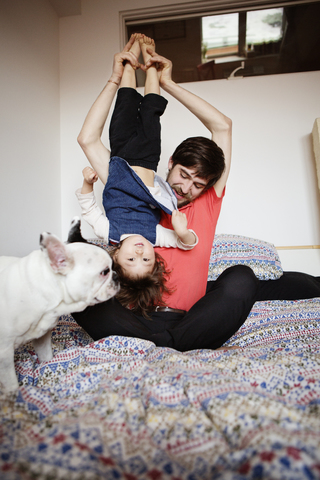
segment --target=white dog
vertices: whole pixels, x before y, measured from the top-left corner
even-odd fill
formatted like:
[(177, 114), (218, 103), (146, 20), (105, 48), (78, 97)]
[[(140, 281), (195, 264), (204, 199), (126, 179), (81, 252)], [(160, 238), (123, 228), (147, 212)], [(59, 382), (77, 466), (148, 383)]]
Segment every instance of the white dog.
[(37, 250), (22, 258), (12, 257), (0, 257), (0, 379), (6, 390), (10, 391), (19, 388), (14, 366), (14, 349), (26, 342), (32, 340), (40, 361), (47, 361), (52, 358), (51, 337), (51, 330), (56, 324), (61, 315), (83, 310), (88, 306), (103, 302), (116, 295), (119, 290), (118, 282), (112, 268), (112, 260), (108, 253), (100, 247), (89, 244), (81, 238), (80, 227), (80, 218), (75, 218), (72, 223), (68, 241), (73, 241), (76, 237), (77, 243), (63, 243), (54, 235), (44, 232), (40, 237), (41, 250)]

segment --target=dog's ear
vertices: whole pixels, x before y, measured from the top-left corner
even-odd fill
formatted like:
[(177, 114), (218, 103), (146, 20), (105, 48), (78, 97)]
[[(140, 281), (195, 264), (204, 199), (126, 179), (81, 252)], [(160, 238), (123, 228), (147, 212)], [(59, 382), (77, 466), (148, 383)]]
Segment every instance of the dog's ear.
[(73, 268), (74, 262), (72, 257), (68, 256), (65, 244), (59, 240), (56, 236), (51, 234), (47, 232), (43, 232), (40, 236), (40, 245), (42, 250), (46, 252), (49, 258), (51, 267), (55, 273), (59, 273), (65, 275)]
[(72, 220), (68, 236), (68, 239), (66, 243), (73, 243), (77, 242), (88, 243), (87, 240), (82, 237), (81, 230), (81, 222), (79, 217), (74, 217)]

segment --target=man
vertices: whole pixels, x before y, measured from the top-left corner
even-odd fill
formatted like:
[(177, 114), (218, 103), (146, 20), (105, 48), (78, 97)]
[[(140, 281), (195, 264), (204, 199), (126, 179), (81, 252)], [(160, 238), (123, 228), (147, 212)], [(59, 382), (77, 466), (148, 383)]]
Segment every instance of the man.
[[(211, 140), (198, 137), (188, 139), (180, 144), (168, 162), (169, 174), (167, 180), (175, 192), (179, 208), (187, 215), (188, 227), (197, 232), (200, 242), (194, 249), (187, 252), (180, 252), (175, 249), (158, 249), (159, 253), (164, 257), (171, 272), (168, 285), (174, 292), (164, 298), (167, 306), (150, 313), (151, 321), (135, 314), (123, 307), (114, 299), (73, 315), (75, 319), (95, 340), (111, 335), (133, 336), (153, 341), (157, 346), (167, 346), (183, 351), (199, 348), (218, 348), (237, 331), (246, 319), (255, 301), (271, 299), (311, 298), (320, 295), (319, 279), (301, 274), (286, 274), (278, 280), (262, 282), (257, 279), (251, 269), (245, 266), (230, 267), (214, 282), (207, 282), (208, 265), (215, 231), (231, 163), (231, 120), (205, 101), (175, 83), (171, 78), (172, 62), (151, 51), (151, 57), (143, 69), (156, 64), (159, 74), (161, 87), (180, 102), (206, 126), (211, 134)], [(115, 57), (112, 77), (90, 110), (78, 140), (91, 164), (102, 180), (107, 152), (101, 141), (102, 131), (123, 70), (123, 61), (138, 62), (130, 54), (130, 41), (123, 51)], [(161, 224), (172, 229), (170, 216), (163, 214)]]

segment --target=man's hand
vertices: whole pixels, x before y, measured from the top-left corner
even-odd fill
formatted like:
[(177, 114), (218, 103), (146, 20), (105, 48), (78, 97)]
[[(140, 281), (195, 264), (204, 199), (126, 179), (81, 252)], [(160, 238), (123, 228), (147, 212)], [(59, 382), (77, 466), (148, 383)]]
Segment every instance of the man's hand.
[(193, 232), (187, 229), (187, 219), (186, 215), (178, 210), (174, 210), (172, 213), (172, 225), (175, 232), (178, 236), (180, 238), (181, 242), (187, 245), (192, 245), (196, 242), (196, 238)]
[(92, 185), (98, 180), (98, 174), (90, 167), (85, 167), (82, 172), (83, 173), (84, 181), (89, 184)]
[(136, 34), (133, 34), (124, 48), (121, 52), (114, 55), (113, 68), (113, 72), (111, 77), (109, 81), (119, 84), (123, 74), (124, 66), (126, 61), (130, 62), (133, 68), (137, 69), (140, 68), (140, 64), (137, 58), (130, 50), (136, 38)]
[(164, 86), (168, 83), (172, 82), (172, 62), (168, 59), (162, 56), (161, 56), (149, 49), (146, 51), (152, 56), (148, 61), (145, 66), (141, 65), (141, 68), (146, 71), (150, 66), (154, 65), (157, 69), (159, 77), (160, 86)]

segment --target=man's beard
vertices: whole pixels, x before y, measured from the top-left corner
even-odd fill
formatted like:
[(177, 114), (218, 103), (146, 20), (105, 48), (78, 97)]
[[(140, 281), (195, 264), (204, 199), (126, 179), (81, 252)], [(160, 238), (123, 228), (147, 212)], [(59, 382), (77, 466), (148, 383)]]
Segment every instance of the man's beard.
[(185, 195), (182, 193), (180, 188), (173, 185), (173, 186), (170, 187), (181, 197), (184, 197), (179, 199), (177, 197), (177, 202), (178, 208), (180, 208), (188, 204), (192, 201), (192, 197), (189, 193)]
[[(184, 197), (183, 198), (177, 199), (177, 204), (178, 208), (180, 208), (188, 204), (192, 201), (192, 197), (189, 193), (187, 194), (183, 194), (179, 186), (174, 185), (170, 185), (173, 191), (174, 190), (180, 197)], [(166, 181), (170, 184), (170, 182), (169, 182), (171, 170), (170, 169), (167, 175)]]

